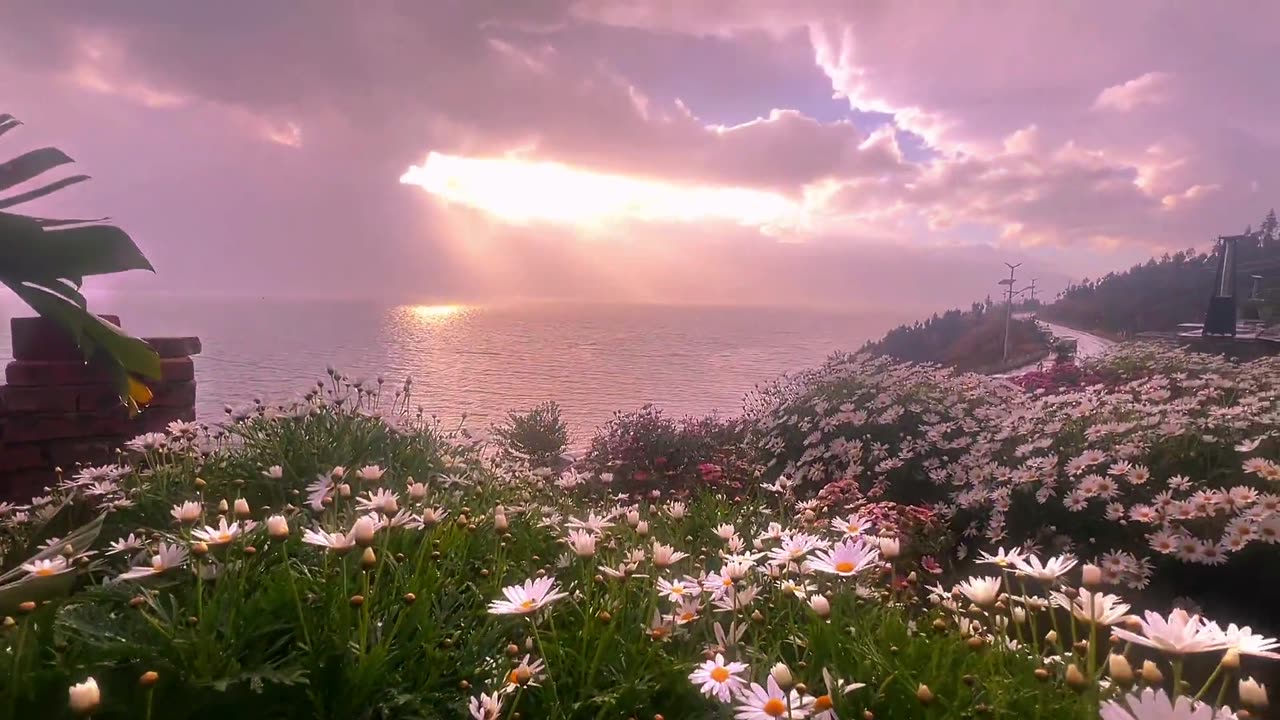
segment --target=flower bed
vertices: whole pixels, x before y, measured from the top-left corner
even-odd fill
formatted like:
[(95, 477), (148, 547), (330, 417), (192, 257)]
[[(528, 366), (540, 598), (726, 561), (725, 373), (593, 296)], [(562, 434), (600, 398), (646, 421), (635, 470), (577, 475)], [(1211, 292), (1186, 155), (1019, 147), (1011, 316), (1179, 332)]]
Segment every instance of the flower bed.
[[(1136, 718), (1193, 716), (1193, 696), (1261, 711), (1259, 690), (1241, 680), (1266, 670), (1278, 643), (1246, 629), (1163, 607), (1134, 587), (1109, 595), (1107, 583), (1141, 585), (1140, 559), (1104, 554), (1102, 566), (1084, 565), (1060, 546), (1095, 529), (1067, 523), (1031, 554), (992, 547), (967, 559), (986, 566), (940, 586), (947, 527), (969, 527), (997, 542), (1041, 535), (1011, 504), (1029, 501), (1027, 512), (1094, 518), (1106, 508), (1093, 496), (1077, 512), (1063, 503), (1093, 473), (1134, 494), (1167, 479), (1168, 463), (1204, 461), (1201, 477), (1263, 483), (1271, 448), (1272, 380), (1255, 369), (1201, 364), (1160, 379), (1045, 398), (980, 378), (859, 358), (841, 358), (792, 384), (767, 391), (752, 418), (774, 462), (763, 481), (707, 460), (704, 449), (680, 455), (680, 485), (625, 488), (586, 467), (560, 476), (492, 460), (483, 446), (407, 410), (407, 396), (387, 404), (373, 391), (334, 385), (290, 407), (258, 407), (220, 429), (176, 422), (167, 433), (136, 438), (115, 466), (81, 469), (27, 507), (3, 507), (4, 578), (0, 578), (0, 717), (353, 718), (774, 718), (1010, 716)], [(1160, 523), (1200, 534), (1230, 520), (1213, 513), (1182, 521), (1164, 510)], [(1262, 496), (1233, 501), (1233, 512), (1266, 506)], [(695, 435), (742, 440), (717, 425)], [(1136, 605), (1157, 605), (1161, 614), (1130, 618)], [(1195, 433), (1161, 431), (1178, 418)], [(940, 497), (925, 508), (914, 486)], [(1141, 708), (1163, 703), (1170, 712), (1153, 716)], [(637, 448), (634, 462), (658, 463)], [(1057, 453), (1062, 462), (1028, 462)]]

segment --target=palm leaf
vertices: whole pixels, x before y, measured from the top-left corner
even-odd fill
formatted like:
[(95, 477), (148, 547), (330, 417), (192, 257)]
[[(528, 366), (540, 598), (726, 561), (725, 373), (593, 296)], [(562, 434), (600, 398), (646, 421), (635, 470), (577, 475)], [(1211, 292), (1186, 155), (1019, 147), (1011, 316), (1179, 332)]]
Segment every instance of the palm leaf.
[(4, 190), (36, 177), (50, 169), (73, 162), (71, 158), (62, 151), (52, 147), (46, 147), (27, 152), (9, 161), (0, 164), (0, 190)]
[(0, 210), (39, 198), (71, 185), (79, 183), (90, 179), (90, 176), (81, 174), (67, 177), (33, 190), (4, 198), (0, 198)]

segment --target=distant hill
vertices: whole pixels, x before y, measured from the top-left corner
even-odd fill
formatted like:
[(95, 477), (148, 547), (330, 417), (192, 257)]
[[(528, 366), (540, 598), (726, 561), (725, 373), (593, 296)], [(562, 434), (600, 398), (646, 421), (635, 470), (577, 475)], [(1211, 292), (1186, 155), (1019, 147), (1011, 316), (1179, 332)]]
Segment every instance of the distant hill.
[[(913, 324), (900, 326), (890, 331), (881, 340), (864, 344), (863, 351), (909, 361), (938, 363), (962, 370), (989, 371), (1000, 369), (1003, 352), (1005, 313), (1003, 306), (997, 306), (989, 303), (974, 303), (970, 310), (953, 309)], [(1034, 361), (1048, 351), (1047, 337), (1033, 320), (1014, 318), (1010, 324), (1010, 364), (1023, 364)]]
[[(1069, 286), (1056, 301), (1040, 311), (1043, 318), (1086, 330), (1128, 336), (1143, 332), (1172, 330), (1181, 323), (1202, 321), (1213, 286), (1216, 259), (1215, 255), (1188, 250), (1152, 259), (1124, 271)], [(1239, 243), (1239, 263), (1268, 259), (1280, 259), (1280, 225), (1273, 209), (1265, 218), (1257, 231), (1246, 230), (1253, 240)], [(1249, 277), (1238, 278), (1239, 295), (1247, 296), (1251, 288)]]

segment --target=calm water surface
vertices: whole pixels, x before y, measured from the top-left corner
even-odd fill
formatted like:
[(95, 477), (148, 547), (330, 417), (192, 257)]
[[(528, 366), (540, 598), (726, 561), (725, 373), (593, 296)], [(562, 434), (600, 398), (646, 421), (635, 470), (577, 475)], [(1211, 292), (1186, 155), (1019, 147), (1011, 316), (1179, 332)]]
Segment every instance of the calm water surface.
[[(672, 415), (739, 412), (745, 392), (785, 371), (815, 365), (836, 349), (855, 349), (866, 340), (913, 316), (909, 313), (837, 312), (804, 309), (556, 304), (539, 303), (514, 306), (393, 306), (370, 303), (262, 300), (198, 301), (99, 302), (94, 309), (120, 314), (127, 330), (142, 335), (199, 335), (205, 353), (196, 359), (200, 419), (220, 419), (224, 404), (242, 405), (256, 397), (277, 401), (301, 394), (332, 365), (353, 377), (385, 377), (390, 387), (412, 375), (416, 400), (441, 418), (456, 419), (466, 413), (470, 427), (480, 429), (509, 409), (527, 407), (549, 398), (559, 401), (570, 423), (580, 435), (608, 419), (614, 411), (654, 402)], [(0, 353), (9, 354), (8, 322), (0, 330)]]

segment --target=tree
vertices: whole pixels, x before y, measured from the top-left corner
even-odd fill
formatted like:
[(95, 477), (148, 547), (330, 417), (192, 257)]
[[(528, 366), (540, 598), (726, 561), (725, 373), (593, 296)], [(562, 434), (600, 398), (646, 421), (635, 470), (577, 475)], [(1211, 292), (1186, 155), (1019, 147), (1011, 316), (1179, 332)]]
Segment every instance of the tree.
[[(88, 358), (100, 355), (115, 374), (123, 400), (133, 411), (150, 400), (151, 392), (137, 377), (159, 379), (160, 369), (159, 357), (150, 346), (89, 312), (85, 297), (80, 292), (84, 277), (139, 269), (155, 271), (127, 233), (105, 222), (109, 218), (87, 219), (53, 219), (10, 213), (6, 209), (37, 199), (89, 179), (88, 175), (71, 175), (27, 191), (0, 198), (0, 281), (41, 316), (55, 321), (67, 331)], [(50, 146), (26, 152), (0, 165), (0, 193), (35, 179), (48, 171), (74, 161), (62, 151)], [(0, 113), (0, 137), (21, 124), (14, 116)]]
[(1262, 245), (1269, 245), (1280, 241), (1280, 221), (1277, 220), (1276, 212), (1273, 207), (1268, 213), (1262, 222), (1259, 229), (1260, 241)]

